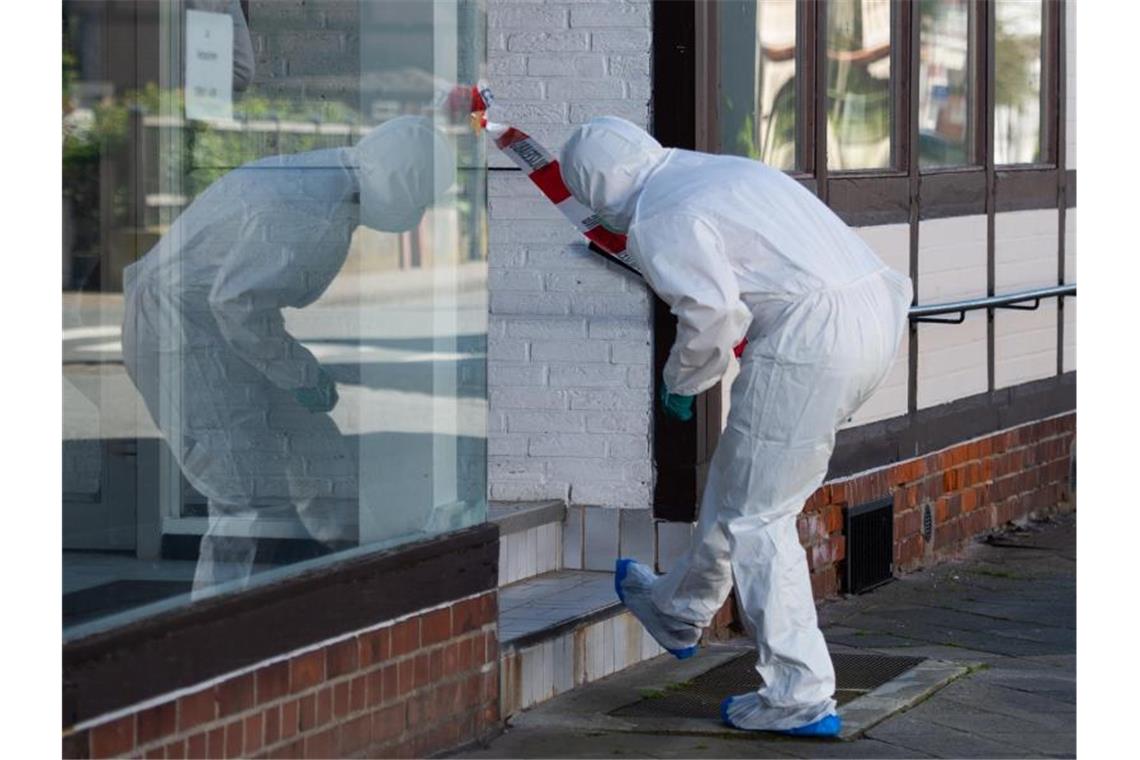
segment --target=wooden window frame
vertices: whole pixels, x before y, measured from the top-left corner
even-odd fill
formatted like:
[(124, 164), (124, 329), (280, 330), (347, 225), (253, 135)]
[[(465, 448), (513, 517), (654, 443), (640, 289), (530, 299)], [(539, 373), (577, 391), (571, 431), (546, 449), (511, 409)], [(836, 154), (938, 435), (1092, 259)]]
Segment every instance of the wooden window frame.
[[(852, 227), (906, 222), (910, 227), (910, 271), (918, 293), (918, 229), (920, 220), (965, 215), (987, 215), (987, 295), (994, 295), (994, 215), (999, 212), (1028, 209), (1069, 208), (1075, 205), (1075, 172), (1065, 170), (1065, 3), (1072, 0), (1043, 0), (1042, 89), (1042, 136), (1048, 161), (1038, 164), (994, 165), (992, 94), (994, 90), (995, 0), (973, 0), (969, 35), (975, 51), (971, 98), (974, 154), (970, 165), (920, 169), (918, 157), (918, 76), (920, 64), (920, 18), (913, 3), (896, 0), (892, 5), (893, 168), (880, 170), (830, 171), (827, 162), (826, 54), (827, 0), (798, 0), (796, 26), (797, 157), (802, 156), (802, 168), (788, 174), (812, 191)], [(716, 66), (715, 3), (704, 0), (653, 0), (653, 89), (656, 136), (667, 146), (716, 152)], [(722, 390), (719, 384), (697, 397), (694, 419), (684, 424), (665, 417), (654, 403), (654, 454), (657, 472), (653, 503), (656, 518), (675, 521), (693, 521), (720, 432)], [(917, 408), (917, 326), (911, 324), (907, 415), (875, 428), (892, 440), (903, 438), (922, 415)], [(676, 321), (659, 298), (654, 305), (654, 398), (675, 335)], [(994, 400), (994, 310), (988, 311), (988, 397)], [(898, 446), (868, 445), (867, 437), (849, 433), (839, 438), (869, 451), (902, 451)], [(1065, 213), (1059, 213), (1058, 283), (1063, 281)], [(1063, 299), (1059, 299), (1057, 376), (1062, 376), (1061, 335)], [(860, 456), (837, 450), (836, 459), (863, 461)]]

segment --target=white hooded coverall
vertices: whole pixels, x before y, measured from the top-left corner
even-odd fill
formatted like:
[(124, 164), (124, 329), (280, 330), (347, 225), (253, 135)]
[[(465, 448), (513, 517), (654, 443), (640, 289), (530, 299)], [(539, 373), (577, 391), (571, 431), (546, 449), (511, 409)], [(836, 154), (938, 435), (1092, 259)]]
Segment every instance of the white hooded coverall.
[(122, 339), (125, 366), (191, 486), (207, 497), (209, 523), (202, 542), (193, 588), (198, 591), (222, 582), (248, 580), (256, 552), (256, 522), (272, 518), (298, 520), (313, 538), (326, 543), (357, 540), (357, 456), (328, 414), (311, 412), (299, 404), (294, 391), (316, 387), (322, 369), (313, 354), (286, 330), (281, 309), (308, 307), (327, 289), (343, 266), (358, 222), (386, 232), (415, 228), (428, 205), (454, 183), (455, 161), (449, 145), (425, 117), (394, 118), (371, 131), (356, 146), (269, 157), (245, 165), (221, 177), (191, 203), (152, 250), (124, 271), (125, 311)]
[(838, 426), (865, 401), (887, 373), (905, 331), (912, 290), (910, 279), (889, 269), (843, 221), (796, 181), (756, 160), (665, 148), (643, 130), (622, 119), (602, 116), (577, 129), (560, 154), (563, 178), (576, 199), (598, 213), (608, 228), (628, 234), (628, 248), (649, 284), (678, 317), (677, 337), (664, 369), (664, 382), (672, 394), (695, 395), (716, 385), (730, 364), (733, 347), (745, 336), (749, 341), (733, 386), (728, 421), (712, 460), (694, 537), (683, 559), (652, 584), (651, 601), (664, 618), (700, 628), (708, 625), (735, 584), (745, 618), (755, 633), (762, 686), (756, 693), (732, 700), (733, 724), (752, 729), (791, 729), (815, 722), (835, 711), (833, 666), (817, 622), (805, 553), (795, 523), (805, 501), (825, 477)]

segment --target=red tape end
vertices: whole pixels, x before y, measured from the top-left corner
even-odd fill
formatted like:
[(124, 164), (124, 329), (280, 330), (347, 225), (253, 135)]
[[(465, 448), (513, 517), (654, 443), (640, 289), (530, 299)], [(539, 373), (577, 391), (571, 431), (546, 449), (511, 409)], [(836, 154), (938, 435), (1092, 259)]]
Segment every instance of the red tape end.
[(471, 86), (471, 111), (486, 111), (488, 107), (482, 96), (478, 86)]
[(625, 250), (627, 239), (625, 235), (613, 232), (601, 226), (597, 226), (584, 232), (585, 237), (596, 243), (609, 253), (614, 254), (620, 253)]

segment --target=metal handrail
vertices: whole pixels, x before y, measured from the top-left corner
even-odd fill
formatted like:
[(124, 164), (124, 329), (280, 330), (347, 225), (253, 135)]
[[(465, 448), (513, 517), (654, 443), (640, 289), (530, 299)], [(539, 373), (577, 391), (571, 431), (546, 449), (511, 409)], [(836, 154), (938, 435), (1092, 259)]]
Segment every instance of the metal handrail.
[[(1069, 284), (1040, 288), (1001, 295), (970, 299), (960, 301), (910, 307), (909, 317), (912, 322), (921, 323), (960, 324), (965, 321), (966, 312), (982, 309), (999, 308), (1030, 311), (1039, 308), (1042, 299), (1053, 297), (1065, 298), (1076, 295), (1076, 284)], [(957, 318), (938, 318), (945, 314), (957, 314)], [(1031, 301), (1033, 305), (1024, 305)]]

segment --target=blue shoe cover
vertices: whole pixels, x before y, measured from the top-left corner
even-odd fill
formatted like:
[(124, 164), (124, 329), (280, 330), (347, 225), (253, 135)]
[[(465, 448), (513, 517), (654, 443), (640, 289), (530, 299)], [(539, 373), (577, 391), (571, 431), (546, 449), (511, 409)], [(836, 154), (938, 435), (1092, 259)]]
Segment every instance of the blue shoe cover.
[(811, 737), (837, 737), (842, 729), (842, 722), (838, 715), (830, 714), (819, 720), (809, 724), (795, 728), (777, 732), (792, 736)]
[(842, 722), (838, 715), (834, 714), (827, 715), (823, 718), (811, 723), (791, 729), (748, 729), (740, 727), (731, 721), (728, 712), (734, 697), (728, 697), (720, 703), (720, 715), (723, 723), (728, 726), (740, 730), (763, 730), (773, 733), (801, 737), (832, 738), (838, 736), (842, 728)]
[[(638, 563), (633, 559), (623, 558), (617, 561), (615, 568), (615, 577), (614, 584), (617, 597), (628, 608), (660, 645), (679, 660), (687, 659), (695, 654), (698, 648), (696, 644), (685, 646), (677, 646), (678, 642), (672, 633), (664, 628), (664, 622), (657, 619), (650, 619), (653, 614), (651, 607), (642, 603), (631, 607), (626, 595), (623, 585), (630, 573), (631, 568), (635, 567)], [(700, 635), (699, 628), (694, 632), (698, 640)], [(648, 602), (648, 595), (644, 595), (643, 599)]]
[(628, 574), (629, 566), (635, 561), (627, 558), (621, 558), (617, 560), (615, 568), (614, 585), (616, 594), (623, 605), (626, 603), (622, 588), (622, 583)]

